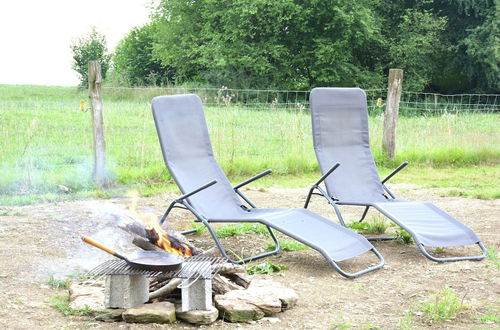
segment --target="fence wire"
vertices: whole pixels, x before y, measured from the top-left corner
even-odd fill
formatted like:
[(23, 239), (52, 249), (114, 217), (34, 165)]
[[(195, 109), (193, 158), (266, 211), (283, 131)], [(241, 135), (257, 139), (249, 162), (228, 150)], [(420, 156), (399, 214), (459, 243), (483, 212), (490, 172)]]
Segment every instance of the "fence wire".
[[(283, 174), (298, 174), (317, 170), (312, 141), (308, 91), (242, 90), (223, 88), (127, 88), (103, 87), (105, 134), (108, 166), (111, 174), (117, 181), (125, 183), (169, 178), (163, 162), (151, 112), (151, 100), (154, 96), (193, 93), (199, 95), (204, 105), (214, 151), (224, 170), (232, 175), (248, 175), (269, 168)], [(43, 187), (49, 191), (57, 191), (57, 184), (76, 189), (91, 186), (93, 162), (91, 117), (90, 111), (80, 111), (80, 100), (86, 100), (86, 91), (79, 91), (58, 100), (37, 99), (3, 100), (0, 95), (0, 169), (4, 174), (0, 182), (0, 190), (11, 192), (28, 191), (33, 187)], [(478, 149), (487, 150), (479, 161), (498, 160), (499, 150), (499, 99), (497, 94), (474, 94), (446, 95), (403, 91), (400, 103), (400, 119), (398, 123), (397, 151), (402, 157), (407, 155), (415, 161), (432, 162), (440, 153), (458, 150), (457, 157), (464, 157)], [(381, 142), (386, 89), (365, 89), (370, 117), (370, 135), (375, 158), (381, 160)], [(83, 110), (88, 110), (88, 103)]]

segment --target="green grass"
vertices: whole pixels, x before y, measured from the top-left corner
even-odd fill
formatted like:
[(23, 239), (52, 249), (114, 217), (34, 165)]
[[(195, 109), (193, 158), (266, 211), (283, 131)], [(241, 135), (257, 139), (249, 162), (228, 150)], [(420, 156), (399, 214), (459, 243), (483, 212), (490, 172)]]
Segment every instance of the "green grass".
[(424, 318), (430, 321), (434, 321), (441, 322), (455, 318), (460, 311), (465, 308), (462, 303), (461, 299), (457, 296), (454, 290), (448, 287), (447, 287), (441, 291), (437, 294), (431, 296), (428, 301), (421, 303), (421, 310), (425, 313)]
[[(0, 85), (0, 172), (1, 204), (28, 204), (34, 202), (100, 197), (107, 198), (107, 194), (96, 191), (92, 181), (92, 133), (90, 112), (79, 111), (79, 100), (87, 100), (87, 91), (68, 87), (20, 86)], [(383, 116), (371, 116), (369, 122), (373, 154), (384, 174), (404, 160), (409, 160), (414, 170), (405, 169), (392, 182), (413, 182), (431, 186), (451, 188), (442, 194), (482, 198), (500, 198), (500, 191), (494, 182), (499, 180), (500, 146), (497, 142), (499, 113), (466, 113), (458, 115), (400, 117), (398, 124), (397, 157), (393, 162), (382, 156), (381, 145)], [(302, 104), (290, 109), (277, 109), (270, 104), (259, 105), (259, 109), (248, 109), (232, 104), (228, 106), (206, 106), (206, 115), (215, 154), (223, 169), (232, 180), (250, 176), (268, 168), (275, 170), (272, 178), (265, 178), (262, 184), (275, 183), (282, 178), (287, 183), (303, 182), (306, 177), (309, 185), (319, 172), (312, 146), (310, 115)], [(156, 195), (171, 178), (163, 163), (150, 109), (151, 98), (166, 91), (159, 89), (104, 89), (104, 118), (109, 175), (117, 185), (140, 185), (145, 195)], [(72, 193), (66, 195), (57, 185), (68, 187)]]
[(265, 226), (261, 224), (255, 223), (241, 223), (236, 225), (230, 224), (221, 226), (216, 228), (215, 231), (217, 237), (222, 238), (230, 237), (238, 235), (253, 234), (258, 234), (264, 236), (269, 236), (269, 232)]
[[(307, 246), (295, 240), (289, 239), (280, 239), (279, 242), (281, 250), (285, 252), (297, 251), (302, 250), (307, 248)], [(266, 248), (269, 252), (275, 249), (275, 245), (273, 243), (269, 243)]]
[(71, 283), (71, 279), (67, 278), (63, 279), (59, 279), (54, 276), (54, 274), (49, 274), (49, 278), (47, 282), (48, 285), (54, 288), (59, 289), (68, 289)]
[(335, 323), (335, 322), (330, 324), (330, 329), (345, 329), (352, 328), (353, 326), (352, 324), (344, 323)]
[(487, 258), (490, 261), (498, 268), (496, 269), (500, 269), (500, 258), (494, 246), (487, 248), (488, 254)]
[(283, 265), (275, 264), (270, 261), (266, 261), (264, 262), (256, 265), (248, 266), (246, 267), (247, 273), (251, 275), (258, 274), (263, 274), (272, 275), (283, 270), (284, 270), (288, 269), (288, 266)]
[(413, 238), (408, 232), (401, 228), (402, 227), (397, 226), (396, 229), (395, 237), (396, 241), (402, 244), (412, 244), (413, 242)]
[(71, 315), (85, 315), (89, 316), (93, 314), (93, 312), (86, 306), (82, 309), (77, 310), (69, 307), (70, 299), (70, 297), (66, 295), (64, 296), (56, 295), (50, 297), (50, 301), (49, 301), (51, 306), (59, 310), (62, 314), (66, 316)]
[(346, 225), (353, 230), (361, 234), (365, 234), (378, 235), (385, 233), (389, 226), (389, 221), (384, 216), (380, 215), (372, 216), (372, 217), (361, 222), (357, 221)]
[(493, 324), (491, 323), (495, 324), (500, 323), (500, 316), (499, 316), (496, 314), (485, 314), (477, 317), (477, 320), (482, 323)]

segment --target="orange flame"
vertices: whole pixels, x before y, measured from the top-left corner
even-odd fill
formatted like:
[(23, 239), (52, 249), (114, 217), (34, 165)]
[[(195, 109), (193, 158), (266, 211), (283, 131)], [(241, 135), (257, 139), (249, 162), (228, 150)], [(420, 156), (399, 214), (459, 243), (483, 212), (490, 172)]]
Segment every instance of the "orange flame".
[(188, 245), (181, 242), (176, 238), (170, 235), (160, 226), (158, 217), (152, 214), (142, 214), (138, 212), (137, 213), (138, 191), (132, 191), (127, 194), (132, 200), (129, 211), (134, 217), (140, 219), (145, 225), (145, 229), (148, 234), (149, 241), (167, 252), (183, 256), (192, 256), (192, 252)]

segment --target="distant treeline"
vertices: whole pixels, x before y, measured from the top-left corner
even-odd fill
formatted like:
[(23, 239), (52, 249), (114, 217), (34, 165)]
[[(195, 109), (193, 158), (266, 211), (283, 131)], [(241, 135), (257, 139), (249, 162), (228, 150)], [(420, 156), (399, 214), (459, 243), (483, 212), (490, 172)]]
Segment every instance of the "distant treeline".
[(500, 0), (272, 0), (160, 0), (152, 10), (150, 22), (142, 27), (135, 27), (119, 44), (113, 57), (114, 67), (112, 78), (125, 85), (142, 85), (191, 84), (199, 86), (227, 86), (234, 88), (306, 90), (316, 86), (360, 86), (364, 88), (379, 88), (386, 85), (388, 68), (402, 68), (405, 73), (404, 85), (406, 90), (448, 93), (469, 92), (496, 93), (500, 91), (500, 30)]

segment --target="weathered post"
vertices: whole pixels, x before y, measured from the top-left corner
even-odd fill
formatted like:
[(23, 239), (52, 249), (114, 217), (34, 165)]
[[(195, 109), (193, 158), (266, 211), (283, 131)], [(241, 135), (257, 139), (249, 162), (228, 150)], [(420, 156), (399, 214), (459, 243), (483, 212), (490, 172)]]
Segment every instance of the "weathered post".
[(398, 117), (399, 106), (401, 94), (403, 78), (403, 70), (399, 69), (389, 69), (388, 87), (385, 113), (384, 117), (383, 140), (383, 151), (388, 158), (393, 159), (395, 155), (396, 124)]
[(89, 96), (91, 108), (93, 132), (94, 162), (93, 177), (97, 187), (102, 188), (107, 184), (105, 165), (105, 144), (103, 118), (103, 104), (101, 94), (101, 85), (102, 81), (101, 66), (99, 61), (91, 61), (90, 60), (88, 70)]

